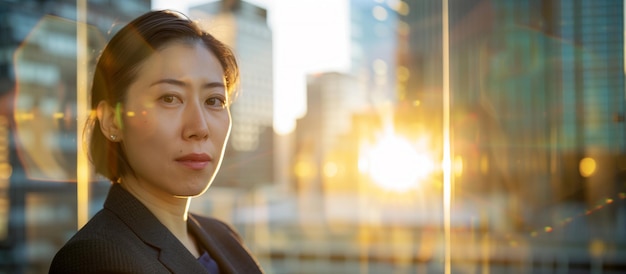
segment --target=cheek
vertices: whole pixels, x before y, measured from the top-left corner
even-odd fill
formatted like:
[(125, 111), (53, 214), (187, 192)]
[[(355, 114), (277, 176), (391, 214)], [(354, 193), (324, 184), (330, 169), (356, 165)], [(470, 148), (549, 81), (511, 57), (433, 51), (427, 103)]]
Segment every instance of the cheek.
[(125, 127), (124, 128), (125, 136), (128, 141), (145, 141), (161, 134), (162, 129), (160, 129), (160, 125), (155, 118), (147, 115), (141, 115), (126, 119)]
[(220, 137), (224, 139), (224, 142), (228, 139), (230, 134), (232, 125), (230, 117), (230, 115), (227, 115), (227, 116), (223, 118), (219, 124)]

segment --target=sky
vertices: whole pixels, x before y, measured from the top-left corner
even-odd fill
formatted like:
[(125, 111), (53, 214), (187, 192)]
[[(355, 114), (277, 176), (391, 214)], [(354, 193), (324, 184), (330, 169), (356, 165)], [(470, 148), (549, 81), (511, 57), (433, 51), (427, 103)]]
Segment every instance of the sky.
[[(274, 63), (274, 128), (277, 133), (282, 134), (292, 131), (295, 126), (295, 120), (306, 113), (306, 74), (333, 71), (348, 72), (350, 62), (349, 45), (349, 23), (348, 0), (246, 0), (244, 1), (265, 8), (268, 12), (268, 23), (273, 33)], [(216, 1), (214, 0), (153, 0), (152, 9), (172, 9), (188, 14), (188, 7)]]

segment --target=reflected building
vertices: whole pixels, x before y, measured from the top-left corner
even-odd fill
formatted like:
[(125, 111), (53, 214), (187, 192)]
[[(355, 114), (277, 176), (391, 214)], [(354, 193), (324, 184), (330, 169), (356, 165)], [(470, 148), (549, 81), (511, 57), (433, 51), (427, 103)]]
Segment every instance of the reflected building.
[(274, 182), (274, 143), (273, 120), (273, 72), (272, 33), (267, 23), (267, 13), (265, 9), (240, 0), (232, 1), (223, 0), (191, 7), (189, 11), (190, 16), (199, 20), (204, 29), (218, 38), (232, 48), (239, 62), (241, 79), (240, 93), (231, 107), (232, 119), (232, 130), (221, 169), (217, 176), (213, 185), (219, 187), (230, 187), (253, 188)]
[[(0, 1), (0, 219), (0, 272), (13, 273), (33, 273), (46, 272), (53, 255), (75, 232), (77, 224), (76, 186), (74, 182), (76, 177), (77, 91), (77, 14), (76, 1), (61, 0), (57, 1)], [(90, 77), (98, 55), (108, 38), (122, 25), (150, 9), (150, 0), (134, 0), (130, 1), (88, 1), (87, 6), (87, 33), (88, 77)], [(100, 209), (109, 184), (95, 178), (90, 199), (90, 215)]]
[[(618, 194), (626, 192), (626, 179), (624, 175), (626, 168), (626, 107), (624, 77), (624, 1), (554, 1), (544, 7), (552, 19), (548, 27), (549, 34), (561, 38), (557, 43), (551, 40), (550, 44), (552, 53), (561, 57), (560, 62), (553, 70), (557, 73), (549, 78), (554, 83), (552, 87), (561, 92), (553, 95), (555, 103), (551, 109), (558, 110), (558, 120), (553, 129), (555, 137), (562, 152), (556, 164), (562, 168), (560, 184), (556, 184), (557, 195), (566, 201), (583, 202), (588, 207), (593, 207), (605, 200), (615, 198)], [(614, 235), (622, 243), (626, 243), (626, 207), (620, 209), (608, 208), (590, 217), (590, 222), (608, 224), (601, 227), (591, 225), (587, 234), (592, 238), (605, 238), (609, 235)], [(594, 170), (583, 171), (585, 161), (594, 163)], [(578, 174), (562, 171), (580, 169)]]
[[(592, 238), (604, 243), (617, 239), (622, 244), (625, 240), (626, 210), (623, 203), (612, 203), (624, 194), (625, 112), (624, 87), (624, 1), (526, 1), (450, 0), (449, 5), (451, 118), (453, 156), (462, 166), (462, 174), (454, 178), (455, 201), (460, 203), (473, 199), (503, 209), (508, 218), (490, 221), (491, 230), (529, 235), (538, 227), (570, 218), (576, 221), (553, 234), (549, 240), (567, 244), (575, 242), (587, 244)], [(429, 113), (435, 113), (434, 119), (440, 119), (443, 86), (442, 7), (439, 1), (406, 0), (409, 12), (400, 16), (398, 39), (398, 90), (399, 104), (415, 115), (418, 123)], [(592, 214), (584, 215), (591, 208), (603, 208)], [(611, 201), (609, 206), (597, 207), (606, 201)]]

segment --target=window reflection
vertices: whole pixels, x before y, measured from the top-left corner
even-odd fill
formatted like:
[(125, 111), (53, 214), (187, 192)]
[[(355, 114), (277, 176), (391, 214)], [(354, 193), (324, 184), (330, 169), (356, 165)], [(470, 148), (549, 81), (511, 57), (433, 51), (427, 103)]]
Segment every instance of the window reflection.
[[(69, 115), (65, 121), (69, 121), (69, 129), (77, 125), (71, 123), (72, 119), (72, 95), (68, 99), (68, 93), (63, 82), (62, 78), (70, 78), (62, 75), (62, 71), (69, 71), (73, 68), (73, 64), (63, 64), (63, 56), (55, 60), (50, 60), (49, 56), (55, 54), (41, 44), (49, 42), (47, 33), (73, 30), (73, 24), (54, 26), (55, 19), (48, 20), (44, 19), (25, 41), (16, 51), (15, 58), (16, 88), (16, 94), (14, 114), (16, 126), (16, 132), (20, 154), (27, 176), (36, 180), (68, 180), (72, 178), (72, 170), (75, 164), (71, 156), (65, 159), (60, 155), (66, 152), (71, 155), (76, 153), (71, 145), (62, 146), (68, 138), (61, 139), (63, 132), (73, 132), (64, 128), (68, 123), (63, 123), (64, 109), (68, 109)], [(75, 45), (73, 50), (70, 46), (68, 50), (71, 56), (75, 56)], [(70, 164), (66, 167), (62, 167), (64, 163)]]
[[(76, 180), (77, 119), (76, 106), (77, 60), (76, 1), (0, 1), (0, 34), (3, 38), (0, 43), (0, 171), (0, 272), (15, 273), (45, 273), (55, 252), (76, 230), (77, 215)], [(87, 51), (89, 56), (87, 67), (91, 70), (99, 51), (118, 21), (129, 20), (149, 9), (151, 3), (144, 0), (124, 5), (124, 9), (110, 8), (108, 3), (89, 2), (88, 9)], [(107, 184), (94, 177), (90, 200), (90, 214), (101, 207)]]

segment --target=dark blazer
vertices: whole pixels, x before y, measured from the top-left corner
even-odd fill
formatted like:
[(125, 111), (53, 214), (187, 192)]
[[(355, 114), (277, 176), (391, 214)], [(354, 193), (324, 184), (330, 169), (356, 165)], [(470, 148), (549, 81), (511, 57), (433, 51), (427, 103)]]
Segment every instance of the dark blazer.
[[(52, 262), (50, 273), (209, 273), (171, 232), (136, 198), (117, 184), (113, 184), (102, 209), (59, 250)], [(198, 241), (199, 245), (207, 251), (219, 266), (221, 273), (262, 273), (262, 269), (244, 246), (238, 234), (226, 224), (216, 219), (190, 215), (188, 221), (189, 230)]]

